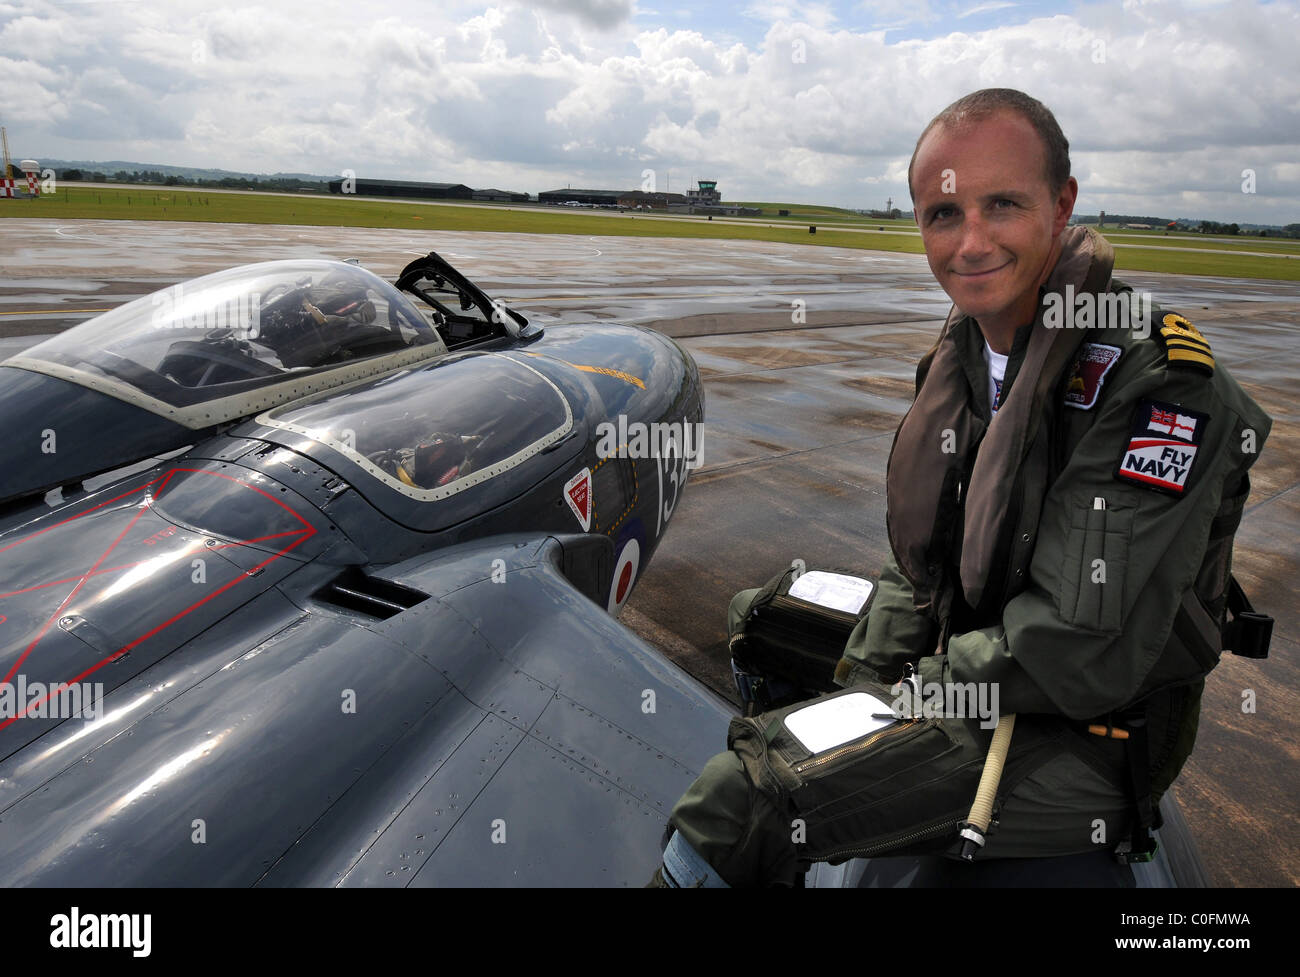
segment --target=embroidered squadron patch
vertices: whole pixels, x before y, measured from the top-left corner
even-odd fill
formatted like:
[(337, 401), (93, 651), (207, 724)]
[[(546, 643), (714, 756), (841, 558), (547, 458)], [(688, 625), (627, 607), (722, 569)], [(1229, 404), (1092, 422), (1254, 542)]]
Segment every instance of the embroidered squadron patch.
[(1064, 399), (1065, 405), (1084, 410), (1090, 409), (1095, 405), (1107, 374), (1120, 358), (1122, 351), (1119, 347), (1093, 343), (1084, 343), (1071, 371)]
[(1139, 403), (1135, 416), (1131, 438), (1116, 471), (1117, 478), (1134, 482), (1149, 488), (1180, 496), (1184, 494), (1209, 416), (1187, 408), (1143, 398)]

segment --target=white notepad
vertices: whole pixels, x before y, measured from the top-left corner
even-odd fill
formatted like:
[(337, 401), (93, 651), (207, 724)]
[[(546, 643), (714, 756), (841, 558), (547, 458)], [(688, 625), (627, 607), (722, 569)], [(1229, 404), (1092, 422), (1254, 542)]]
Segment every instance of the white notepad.
[(858, 614), (873, 590), (873, 583), (862, 578), (824, 571), (808, 571), (799, 576), (793, 583), (788, 592), (788, 596), (850, 614)]
[[(787, 715), (784, 721), (787, 728), (805, 748), (814, 754), (824, 752), (898, 722), (891, 705), (866, 692), (855, 691), (850, 693), (822, 700)], [(890, 718), (874, 718), (873, 714), (886, 715)]]

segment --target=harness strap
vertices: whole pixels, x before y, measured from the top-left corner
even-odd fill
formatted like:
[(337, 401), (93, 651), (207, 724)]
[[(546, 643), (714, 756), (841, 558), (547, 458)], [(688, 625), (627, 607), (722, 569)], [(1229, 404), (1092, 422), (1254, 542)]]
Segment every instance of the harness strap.
[(1159, 827), (1159, 814), (1151, 799), (1146, 711), (1144, 706), (1127, 710), (1119, 715), (1120, 724), (1129, 734), (1125, 741), (1129, 776), (1130, 795), (1135, 813), (1128, 841), (1120, 844), (1115, 851), (1117, 859), (1124, 864), (1151, 861), (1157, 850), (1157, 844), (1150, 832), (1152, 827)]
[(1233, 575), (1228, 582), (1227, 607), (1230, 617), (1223, 631), (1223, 644), (1236, 655), (1256, 659), (1266, 659), (1268, 654), (1274, 622), (1271, 616), (1255, 611), (1237, 579)]

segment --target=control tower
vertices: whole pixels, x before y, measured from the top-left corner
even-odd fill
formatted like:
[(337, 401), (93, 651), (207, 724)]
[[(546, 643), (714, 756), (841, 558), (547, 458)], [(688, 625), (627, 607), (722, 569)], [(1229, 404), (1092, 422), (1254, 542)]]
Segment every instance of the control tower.
[(687, 201), (689, 205), (718, 206), (721, 202), (721, 194), (717, 191), (717, 180), (698, 180), (697, 189), (687, 191)]

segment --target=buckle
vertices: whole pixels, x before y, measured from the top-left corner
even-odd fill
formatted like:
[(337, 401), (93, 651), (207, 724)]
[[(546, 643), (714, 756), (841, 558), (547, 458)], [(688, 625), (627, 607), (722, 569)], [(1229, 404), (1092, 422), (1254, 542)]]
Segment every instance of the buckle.
[(1158, 851), (1158, 843), (1155, 838), (1148, 836), (1146, 840), (1146, 848), (1135, 851), (1131, 841), (1121, 842), (1114, 851), (1117, 861), (1123, 864), (1145, 863), (1150, 862), (1154, 859)]
[(743, 702), (747, 705), (756, 703), (758, 699), (757, 693), (764, 681), (761, 676), (754, 675), (743, 670), (738, 666), (734, 657), (731, 661), (731, 666), (734, 682)]
[(1274, 622), (1272, 616), (1252, 611), (1240, 611), (1225, 628), (1224, 643), (1231, 652), (1237, 656), (1258, 659), (1267, 659), (1269, 650)]

